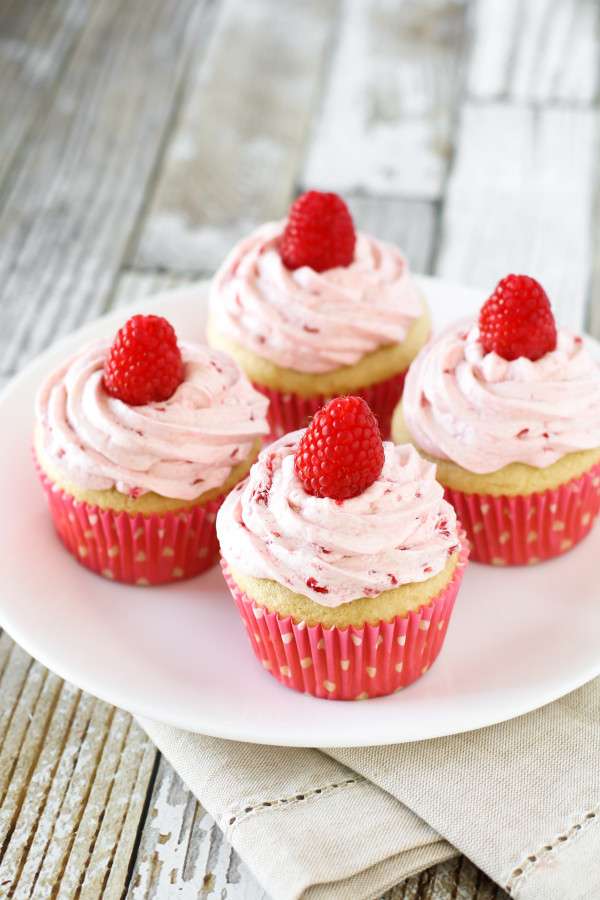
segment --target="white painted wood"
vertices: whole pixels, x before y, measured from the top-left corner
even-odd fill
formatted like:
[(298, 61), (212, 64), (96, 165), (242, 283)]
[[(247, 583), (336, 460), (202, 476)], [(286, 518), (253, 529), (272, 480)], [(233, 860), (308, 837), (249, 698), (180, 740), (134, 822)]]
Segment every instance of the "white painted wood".
[(571, 104), (592, 104), (598, 95), (599, 61), (598, 30), (600, 20), (600, 5), (594, 0), (477, 0), (473, 7), (472, 25), (473, 35), (467, 83), (469, 97), (481, 100), (510, 100), (540, 104), (563, 102)]
[(344, 197), (351, 211), (356, 228), (399, 247), (403, 250), (413, 272), (430, 273), (433, 259), (436, 232), (439, 212), (436, 204), (426, 201), (398, 199), (359, 195)]
[(529, 274), (538, 279), (546, 289), (558, 319), (566, 324), (581, 328), (585, 319), (592, 255), (591, 241), (593, 217), (594, 183), (597, 155), (597, 115), (594, 111), (551, 108), (539, 111), (500, 104), (466, 105), (462, 111), (455, 162), (450, 178), (443, 218), (441, 245), (436, 274), (449, 279), (478, 286), (491, 292), (499, 279), (511, 272)]
[(461, 0), (422, 0), (343, 0), (341, 20), (321, 112), (305, 166), (302, 181), (305, 187), (349, 193), (359, 190), (377, 194), (436, 199), (441, 196), (451, 147), (451, 134), (465, 5)]
[(165, 266), (171, 269), (211, 274), (237, 239), (264, 221), (284, 216), (292, 199), (322, 72), (335, 6), (334, 0), (305, 0), (301, 3), (282, 3), (277, 0), (222, 0), (209, 46), (194, 75), (187, 102), (166, 155), (166, 162), (134, 262), (143, 267)]
[(127, 306), (137, 300), (157, 294), (168, 290), (175, 289), (194, 280), (165, 272), (151, 273), (132, 270), (126, 270), (120, 276), (113, 295), (108, 305), (109, 310)]
[(50, 673), (3, 634), (0, 638), (0, 723), (0, 896), (29, 900), (72, 900), (76, 895), (88, 900), (121, 896), (156, 753), (148, 738), (127, 713), (115, 710)]
[(188, 0), (128, 0), (97, 0), (82, 37), (70, 58), (53, 98), (20, 160), (20, 166), (0, 215), (0, 310), (4, 334), (10, 334), (10, 344), (2, 348), (0, 371), (6, 375), (53, 339), (102, 311), (130, 240), (177, 104), (186, 62), (201, 25), (204, 4)]
[(43, 114), (45, 106), (49, 103), (66, 61), (88, 17), (93, 0), (57, 0), (51, 3), (40, 3), (35, 0), (16, 1), (3, 3), (0, 31), (0, 110), (0, 196), (7, 191), (6, 179), (19, 151), (34, 138), (35, 128)]
[(161, 762), (127, 896), (127, 900), (195, 900), (203, 900), (208, 897), (232, 900), (270, 900), (266, 894), (226, 840), (211, 818), (188, 790), (164, 758)]

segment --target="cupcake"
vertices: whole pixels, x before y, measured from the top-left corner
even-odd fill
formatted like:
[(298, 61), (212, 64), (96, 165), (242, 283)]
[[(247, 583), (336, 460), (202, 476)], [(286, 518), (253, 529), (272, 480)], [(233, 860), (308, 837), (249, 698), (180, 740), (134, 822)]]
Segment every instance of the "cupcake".
[(154, 585), (196, 575), (213, 565), (218, 554), (215, 525), (216, 514), (227, 493), (247, 474), (268, 429), (266, 419), (267, 400), (253, 388), (234, 361), (210, 347), (177, 342), (172, 326), (158, 316), (133, 316), (120, 331), (111, 347), (110, 339), (96, 340), (48, 376), (37, 395), (34, 440), (34, 461), (48, 501), (55, 528), (62, 542), (81, 564), (106, 578), (142, 585)]
[(501, 281), (483, 307), (478, 320), (469, 320), (449, 329), (420, 353), (408, 372), (403, 400), (394, 414), (392, 433), (396, 443), (412, 442), (423, 456), (437, 465), (437, 475), (472, 544), (472, 560), (500, 565), (535, 563), (555, 557), (577, 544), (588, 533), (600, 507), (600, 369), (591, 356), (581, 335), (555, 323), (548, 299), (538, 282), (526, 276), (510, 275)]
[(311, 416), (332, 397), (352, 393), (363, 397), (377, 416), (384, 437), (389, 435), (391, 415), (402, 391), (406, 369), (428, 337), (430, 328), (426, 305), (410, 275), (406, 260), (397, 248), (355, 231), (347, 205), (335, 194), (312, 191), (295, 200), (287, 220), (265, 224), (235, 246), (215, 276), (210, 289), (208, 342), (236, 358), (256, 388), (270, 398), (270, 421), (273, 438), (307, 425)]
[(435, 469), (410, 446), (395, 447), (391, 442), (382, 443), (376, 420), (361, 397), (336, 398), (316, 415), (307, 429), (286, 435), (261, 452), (247, 479), (228, 496), (216, 519), (224, 572), (258, 661), (283, 685), (322, 698), (352, 700), (380, 696), (401, 689), (425, 673), (440, 651), (469, 550), (460, 534), (454, 510), (443, 498), (443, 488), (435, 481)]

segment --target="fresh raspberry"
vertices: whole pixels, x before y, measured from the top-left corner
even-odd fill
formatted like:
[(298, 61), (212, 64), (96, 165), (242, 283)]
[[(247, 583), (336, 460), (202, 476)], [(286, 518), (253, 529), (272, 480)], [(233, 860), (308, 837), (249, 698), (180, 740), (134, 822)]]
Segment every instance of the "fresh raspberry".
[(357, 396), (337, 397), (316, 413), (302, 437), (295, 455), (295, 471), (308, 493), (341, 501), (359, 495), (376, 480), (382, 469), (384, 461), (384, 449), (377, 421), (365, 401)]
[(486, 352), (494, 351), (505, 360), (512, 360), (522, 356), (534, 361), (556, 348), (557, 335), (555, 323), (548, 297), (539, 283), (529, 276), (511, 274), (500, 281), (492, 294), (481, 309), (479, 319), (480, 339)]
[(302, 266), (309, 266), (318, 273), (339, 266), (349, 266), (353, 259), (356, 237), (352, 217), (344, 201), (337, 194), (314, 191), (310, 191), (299, 196), (291, 207), (288, 219), (280, 244), (280, 255), (285, 266), (292, 271)]
[(109, 351), (104, 367), (104, 387), (110, 395), (132, 406), (167, 400), (182, 382), (184, 377), (184, 366), (174, 330), (166, 319), (153, 315), (136, 315), (129, 319), (119, 331)]

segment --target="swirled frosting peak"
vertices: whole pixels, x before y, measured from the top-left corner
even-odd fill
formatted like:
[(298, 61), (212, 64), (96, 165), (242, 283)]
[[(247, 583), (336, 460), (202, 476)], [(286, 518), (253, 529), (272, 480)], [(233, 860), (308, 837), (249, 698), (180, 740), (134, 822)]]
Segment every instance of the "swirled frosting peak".
[(409, 369), (403, 395), (403, 410), (409, 432), (419, 447), (431, 456), (449, 460), (474, 473), (490, 473), (516, 461), (543, 469), (568, 453), (600, 446), (600, 368), (592, 358), (581, 336), (564, 327), (557, 326), (557, 348), (534, 361), (521, 357), (508, 362), (494, 352), (486, 353), (480, 340), (478, 327), (469, 320), (450, 329), (421, 351)]
[(398, 249), (357, 232), (354, 261), (348, 266), (333, 268), (320, 273), (306, 266), (290, 271), (282, 262), (278, 248), (285, 225), (283, 221), (267, 223), (235, 246), (215, 276), (210, 289), (210, 312), (216, 329), (232, 340), (280, 366), (306, 373), (321, 373), (357, 363), (364, 355), (385, 345), (404, 341), (410, 325), (425, 312), (418, 290), (411, 278), (405, 258)]
[(427, 580), (443, 569), (449, 556), (459, 548), (456, 518), (453, 508), (443, 499), (443, 489), (435, 480), (435, 467), (420, 457), (412, 445), (396, 446), (386, 441), (384, 467), (378, 479), (360, 495), (344, 501), (316, 497), (306, 492), (294, 469), (294, 457), (302, 430), (287, 435), (261, 452), (248, 477), (229, 495), (217, 516), (217, 531), (224, 559), (246, 575), (273, 580), (328, 607), (334, 607), (361, 597), (372, 597), (399, 585)]
[(88, 345), (79, 354), (49, 375), (38, 394), (36, 408), (43, 452), (49, 463), (73, 483), (87, 490), (106, 490), (112, 488), (135, 497), (151, 491), (167, 497), (190, 500), (224, 483), (235, 465), (247, 458), (254, 442), (268, 431), (266, 420), (267, 400), (252, 387), (235, 362), (224, 354), (205, 346), (179, 343), (185, 368), (184, 381), (168, 400), (140, 406), (130, 406), (109, 395), (103, 385), (103, 366), (111, 341), (103, 338)]

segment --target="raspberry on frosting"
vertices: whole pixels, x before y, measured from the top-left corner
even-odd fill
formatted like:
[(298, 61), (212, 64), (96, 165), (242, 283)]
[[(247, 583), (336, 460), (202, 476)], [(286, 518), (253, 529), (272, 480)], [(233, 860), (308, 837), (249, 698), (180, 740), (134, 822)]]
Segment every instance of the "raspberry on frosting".
[(536, 280), (528, 276), (511, 274), (500, 281), (492, 294), (481, 309), (479, 319), (480, 340), (486, 352), (495, 352), (504, 359), (512, 360), (522, 357), (535, 361), (556, 348), (557, 338), (556, 327), (549, 300), (544, 290)]
[(380, 430), (376, 419), (364, 399), (353, 396), (336, 398), (316, 413), (306, 430), (299, 444), (295, 457), (295, 471), (309, 493), (321, 497), (343, 500), (359, 495), (377, 479), (383, 466), (384, 453)]
[(546, 468), (568, 453), (600, 447), (600, 369), (581, 337), (565, 326), (558, 326), (556, 348), (533, 361), (523, 356), (509, 360), (486, 350), (475, 321), (469, 320), (458, 323), (424, 348), (411, 365), (405, 383), (402, 406), (408, 431), (418, 446), (432, 457), (451, 460), (463, 468), (479, 474), (494, 472), (512, 463), (522, 463), (537, 468)]
[(347, 267), (353, 261), (356, 238), (352, 217), (345, 202), (335, 193), (327, 193), (312, 190), (299, 196), (291, 206), (286, 226), (280, 242), (280, 255), (287, 269), (294, 270), (303, 266), (308, 266), (318, 273), (340, 266)]
[(166, 402), (133, 406), (112, 402), (103, 386), (104, 366), (111, 342), (106, 339), (100, 339), (85, 346), (72, 358), (48, 375), (37, 394), (36, 413), (44, 457), (71, 482), (85, 489), (102, 491), (115, 488), (121, 493), (137, 496), (152, 491), (166, 497), (190, 500), (224, 483), (235, 465), (248, 457), (255, 442), (268, 432), (266, 417), (268, 400), (254, 389), (233, 359), (209, 347), (181, 342), (180, 348), (185, 369), (185, 381)]
[(353, 261), (346, 267), (339, 267), (320, 273), (307, 266), (292, 271), (285, 266), (279, 251), (286, 222), (271, 222), (262, 226), (239, 242), (225, 260), (212, 281), (209, 296), (210, 315), (215, 331), (263, 358), (296, 371), (313, 374), (329, 372), (343, 366), (354, 365), (367, 354), (383, 346), (404, 341), (413, 323), (424, 314), (424, 305), (405, 258), (398, 248), (363, 233), (357, 233)]
[(306, 491), (295, 470), (295, 456), (304, 431), (297, 431), (285, 436), (262, 451), (247, 480), (229, 495), (217, 516), (217, 531), (223, 556), (229, 564), (248, 576), (273, 580), (327, 607), (335, 607), (361, 597), (372, 597), (403, 584), (425, 581), (442, 571), (449, 557), (459, 549), (456, 515), (452, 507), (444, 500), (442, 487), (435, 479), (435, 466), (422, 458), (411, 445), (395, 446), (390, 442), (383, 443), (384, 463), (378, 476), (366, 490), (343, 501), (316, 496)]
[(104, 387), (110, 395), (132, 406), (164, 401), (171, 397), (184, 378), (184, 366), (174, 329), (165, 318), (154, 315), (135, 315), (129, 319), (117, 334), (107, 356), (104, 368)]

